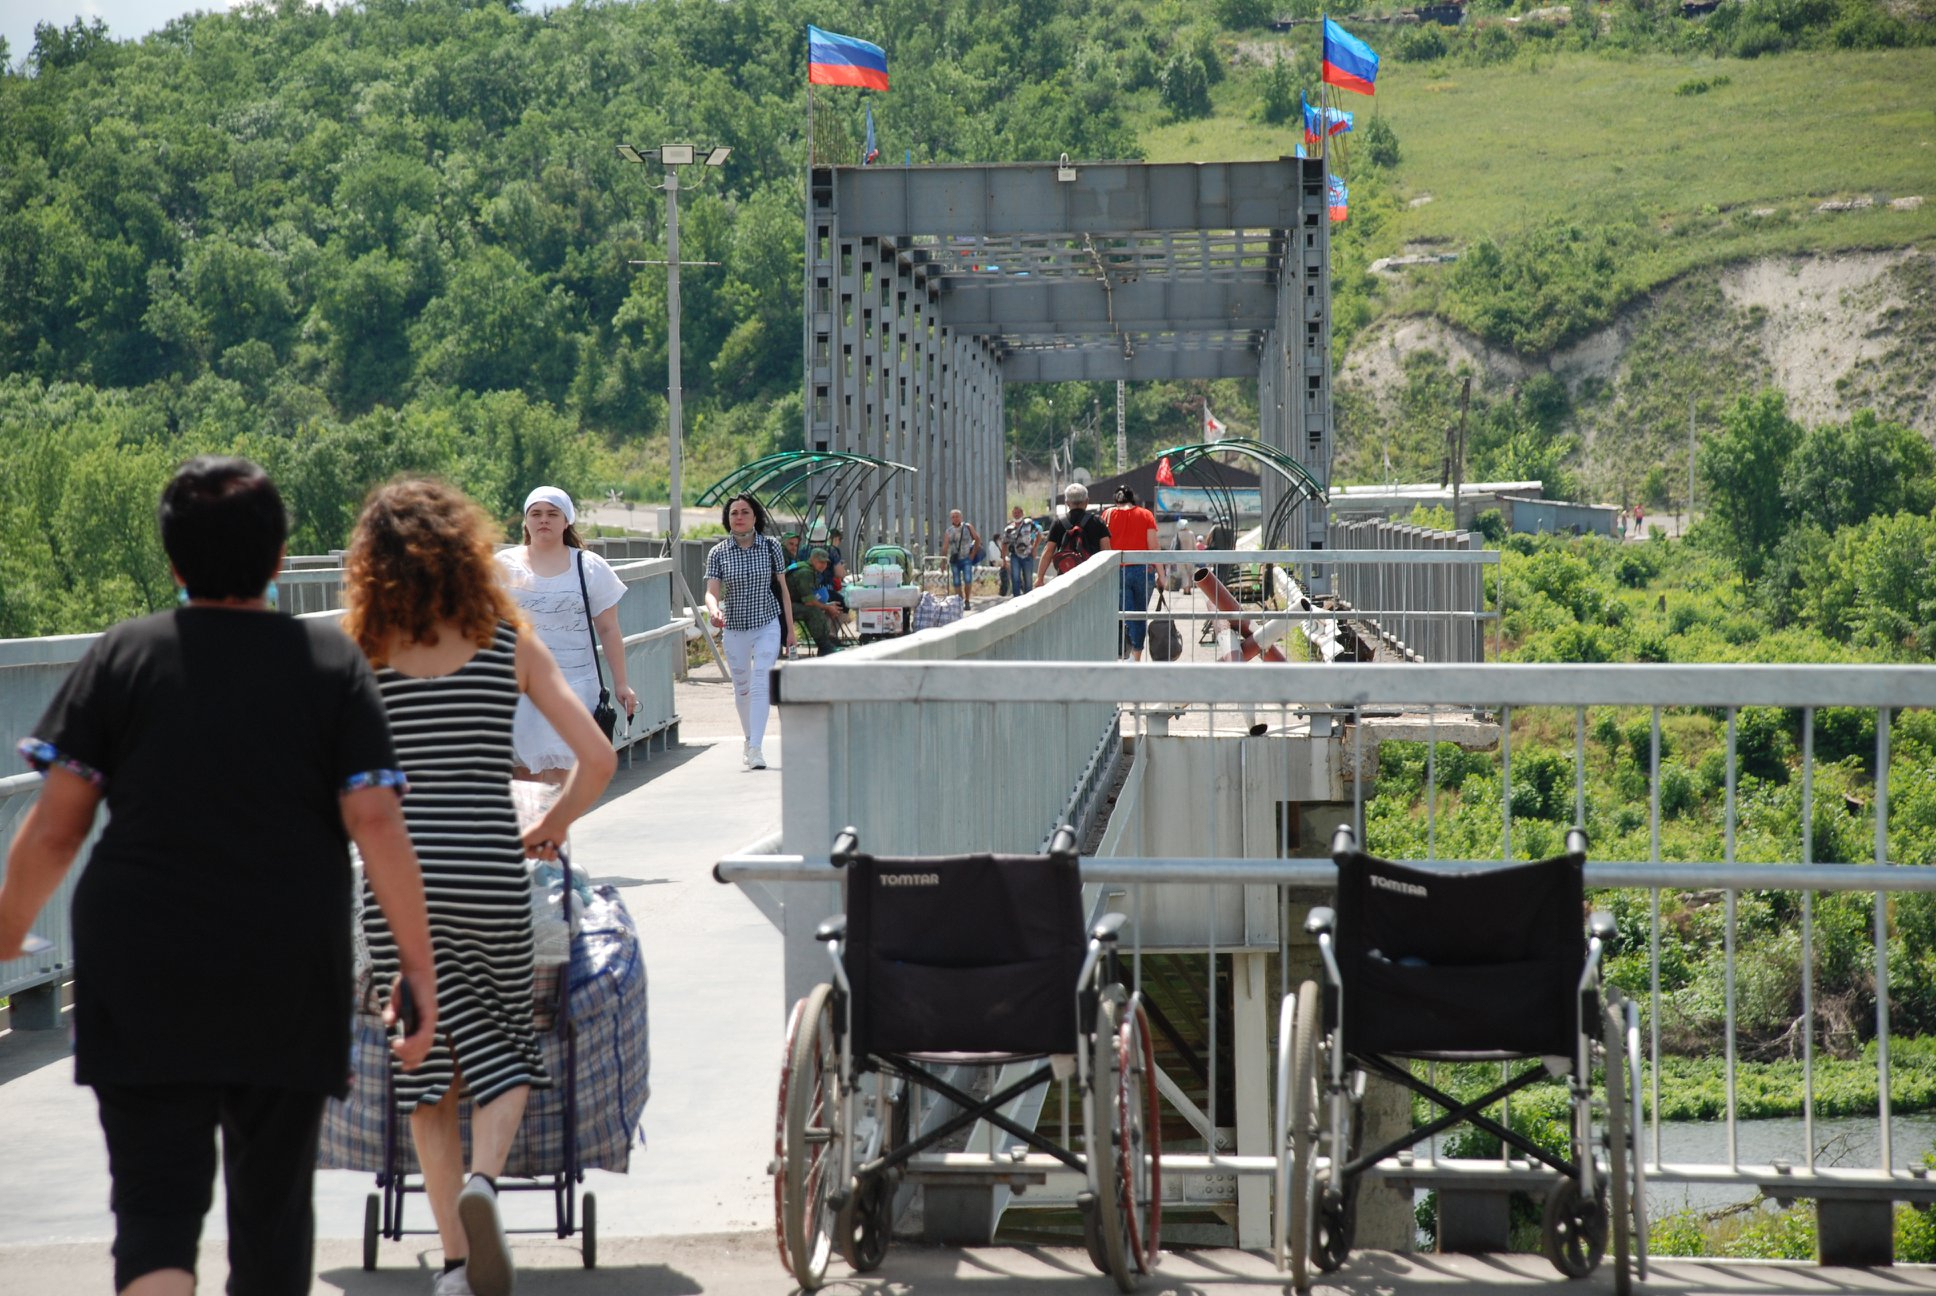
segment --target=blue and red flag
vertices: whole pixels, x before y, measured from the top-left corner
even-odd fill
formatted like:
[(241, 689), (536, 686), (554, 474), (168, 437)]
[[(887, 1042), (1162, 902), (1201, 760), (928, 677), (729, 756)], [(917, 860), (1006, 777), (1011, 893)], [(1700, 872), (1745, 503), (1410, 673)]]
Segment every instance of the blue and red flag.
[(1326, 107), (1321, 109), (1302, 101), (1304, 125), (1304, 141), (1308, 144), (1317, 143), (1320, 138), (1351, 132), (1354, 127), (1354, 115), (1341, 109)]
[(866, 106), (866, 124), (865, 143), (861, 162), (863, 166), (870, 165), (878, 159), (880, 154), (877, 144), (875, 125), (870, 102)]
[(882, 48), (864, 40), (828, 32), (809, 24), (809, 84), (849, 86), (885, 91), (889, 88), (886, 58)]
[(1327, 178), (1327, 207), (1330, 221), (1335, 223), (1345, 220), (1348, 214), (1348, 190), (1341, 178), (1334, 175)]
[(1379, 68), (1379, 56), (1366, 44), (1327, 17), (1323, 24), (1323, 62), (1321, 72), (1321, 82), (1369, 96), (1375, 93), (1374, 84)]

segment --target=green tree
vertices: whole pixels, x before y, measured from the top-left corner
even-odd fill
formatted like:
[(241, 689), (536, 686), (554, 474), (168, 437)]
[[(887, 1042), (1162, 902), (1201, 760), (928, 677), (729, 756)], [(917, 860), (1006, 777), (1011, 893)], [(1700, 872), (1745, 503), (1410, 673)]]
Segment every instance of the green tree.
[(1709, 533), (1719, 549), (1735, 561), (1745, 579), (1755, 581), (1788, 524), (1781, 487), (1790, 458), (1801, 439), (1801, 428), (1787, 416), (1784, 395), (1771, 389), (1752, 397), (1741, 397), (1725, 417), (1723, 433), (1701, 444), (1697, 461), (1708, 492)]
[(1259, 119), (1268, 124), (1281, 125), (1294, 120), (1299, 114), (1300, 95), (1290, 62), (1282, 57), (1276, 57), (1267, 67), (1260, 81)]
[(1159, 93), (1163, 103), (1174, 119), (1183, 120), (1205, 117), (1210, 113), (1209, 81), (1203, 63), (1194, 50), (1178, 48), (1165, 63), (1159, 75)]
[(1400, 163), (1401, 155), (1396, 133), (1382, 114), (1371, 117), (1365, 126), (1362, 146), (1366, 161), (1373, 166), (1388, 169), (1396, 168)]
[(1923, 436), (1899, 424), (1881, 421), (1872, 410), (1860, 410), (1847, 424), (1819, 426), (1802, 437), (1784, 471), (1780, 492), (1790, 514), (1832, 532), (1872, 517), (1900, 512), (1927, 513), (1936, 507), (1936, 456)]

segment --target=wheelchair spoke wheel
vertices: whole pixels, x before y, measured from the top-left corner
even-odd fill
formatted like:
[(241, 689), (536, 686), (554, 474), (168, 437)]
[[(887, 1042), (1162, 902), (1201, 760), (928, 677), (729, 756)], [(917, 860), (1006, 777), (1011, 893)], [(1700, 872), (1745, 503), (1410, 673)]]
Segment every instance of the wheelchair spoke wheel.
[(858, 1272), (870, 1272), (879, 1267), (887, 1252), (891, 1233), (893, 1187), (885, 1174), (867, 1176), (850, 1195), (848, 1202), (838, 1213), (835, 1234), (843, 1258)]
[(1333, 1273), (1343, 1266), (1353, 1245), (1357, 1211), (1358, 1183), (1354, 1179), (1346, 1189), (1330, 1188), (1322, 1193), (1315, 1213), (1312, 1258), (1318, 1269), (1325, 1273)]
[(1276, 1161), (1273, 1201), (1273, 1244), (1275, 1266), (1281, 1273), (1287, 1266), (1287, 1255), (1290, 1179), (1295, 1164), (1291, 1155), (1290, 1126), (1288, 1108), (1291, 1083), (1292, 1052), (1294, 1045), (1296, 997), (1288, 994), (1281, 1003), (1279, 1020), (1274, 1117), (1274, 1144)]
[(1309, 1263), (1315, 1229), (1316, 1164), (1319, 1129), (1317, 1070), (1318, 1064), (1318, 1038), (1322, 1028), (1319, 992), (1315, 981), (1302, 982), (1297, 994), (1290, 1056), (1291, 1068), (1286, 1116), (1289, 1129), (1291, 1165), (1288, 1215), (1288, 1249), (1292, 1288), (1302, 1291), (1309, 1287)]
[(778, 1200), (783, 1259), (801, 1288), (811, 1291), (821, 1287), (833, 1246), (833, 1213), (828, 1203), (838, 1165), (838, 1061), (832, 1026), (832, 987), (818, 985), (796, 1009), (790, 1028), (787, 1064), (783, 1081), (782, 1122), (780, 1131)]
[(1548, 1259), (1569, 1279), (1584, 1278), (1596, 1268), (1604, 1254), (1608, 1231), (1608, 1219), (1604, 1198), (1584, 1198), (1575, 1179), (1563, 1177), (1555, 1182), (1546, 1199), (1542, 1232), (1543, 1248)]
[(1644, 1205), (1644, 1171), (1639, 1150), (1640, 1118), (1637, 1008), (1629, 1018), (1629, 1006), (1615, 990), (1610, 992), (1604, 1021), (1608, 1163), (1611, 1215), (1610, 1225), (1615, 1261), (1615, 1289), (1617, 1296), (1628, 1296), (1636, 1267), (1643, 1279), (1647, 1224)]
[[(834, 1238), (842, 1256), (858, 1273), (876, 1270), (884, 1258), (890, 1243), (898, 1174), (880, 1173), (865, 1177), (856, 1185), (846, 1205), (839, 1210)], [(876, 1072), (877, 1097), (875, 1119), (864, 1140), (855, 1130), (855, 1167), (863, 1166), (906, 1142), (909, 1136), (908, 1085), (889, 1072)]]
[(1118, 1173), (1122, 1212), (1127, 1222), (1127, 1252), (1138, 1274), (1152, 1273), (1158, 1261), (1161, 1215), (1160, 1127), (1153, 1052), (1148, 1022), (1140, 996), (1133, 996), (1118, 1032), (1118, 1082), (1117, 1089)]
[(1108, 987), (1099, 998), (1091, 1042), (1090, 1092), (1084, 1097), (1084, 1128), (1092, 1201), (1085, 1223), (1085, 1242), (1098, 1269), (1114, 1278), (1121, 1291), (1133, 1290), (1137, 1274), (1130, 1252), (1128, 1212), (1123, 1207), (1117, 1114), (1120, 1083), (1119, 1039), (1125, 1015), (1125, 1006), (1120, 987)]

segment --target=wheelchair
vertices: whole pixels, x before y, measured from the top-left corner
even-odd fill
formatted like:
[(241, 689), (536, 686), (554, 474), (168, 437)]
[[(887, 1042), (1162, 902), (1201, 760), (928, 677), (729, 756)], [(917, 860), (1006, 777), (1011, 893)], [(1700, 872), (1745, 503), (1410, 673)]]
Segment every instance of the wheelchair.
[[(1612, 1240), (1616, 1292), (1626, 1295), (1635, 1276), (1646, 1278), (1644, 1173), (1638, 1145), (1641, 1122), (1638, 1006), (1601, 982), (1602, 951), (1614, 932), (1610, 915), (1594, 912), (1582, 932), (1586, 835), (1570, 829), (1566, 853), (1541, 862), (1468, 870), (1411, 867), (1364, 854), (1349, 827), (1339, 827), (1331, 849), (1337, 868), (1337, 910), (1312, 909), (1305, 927), (1317, 939), (1325, 984), (1307, 981), (1281, 1005), (1277, 1082), (1276, 1261), (1299, 1291), (1307, 1288), (1313, 1268), (1329, 1274), (1343, 1265), (1352, 1245), (1360, 1180), (1378, 1163), (1462, 1123), (1490, 1133), (1515, 1153), (1551, 1171), (1542, 1221), (1543, 1253), (1568, 1278), (1583, 1278), (1597, 1267)], [(1570, 1156), (1555, 1155), (1484, 1113), (1507, 1097), (1551, 1076), (1567, 1076), (1571, 1116)], [(1362, 1150), (1361, 1108), (1367, 1074), (1388, 1078), (1442, 1110), (1440, 1115), (1369, 1151)], [(1409, 1060), (1456, 1062), (1529, 1060), (1531, 1064), (1475, 1100), (1462, 1101), (1413, 1075)], [(1596, 1066), (1604, 1075), (1604, 1096), (1592, 1090)]]
[[(823, 922), (815, 936), (828, 944), (834, 980), (816, 986), (790, 1013), (780, 1085), (774, 1162), (776, 1223), (782, 1262), (803, 1290), (817, 1290), (836, 1249), (857, 1272), (878, 1268), (888, 1250), (898, 1185), (945, 1173), (948, 1183), (1040, 1183), (1055, 1162), (1086, 1177), (1078, 1200), (1089, 1258), (1126, 1293), (1157, 1264), (1160, 1226), (1160, 1132), (1150, 1028), (1140, 997), (1126, 986), (1117, 948), (1125, 915), (1109, 913), (1085, 933), (1075, 834), (1065, 826), (1052, 839), (1048, 856), (877, 857), (862, 853), (851, 827), (836, 837), (831, 862), (844, 872), (847, 912)], [(1081, 1100), (1083, 1151), (1063, 1147), (1001, 1113), (1030, 1090), (1073, 1075)], [(946, 1065), (1022, 1062), (1044, 1060), (1021, 1080), (983, 1098), (969, 1095), (936, 1072)], [(984, 1119), (1017, 1141), (999, 1155), (936, 1154), (937, 1144)], [(912, 1128), (917, 1089), (940, 1096), (960, 1109), (928, 1132)]]

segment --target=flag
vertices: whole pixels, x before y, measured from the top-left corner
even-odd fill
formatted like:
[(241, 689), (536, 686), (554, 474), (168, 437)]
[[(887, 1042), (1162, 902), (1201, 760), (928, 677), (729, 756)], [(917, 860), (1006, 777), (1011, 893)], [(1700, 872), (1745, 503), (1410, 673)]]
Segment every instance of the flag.
[(1226, 431), (1226, 425), (1215, 417), (1209, 410), (1206, 403), (1204, 407), (1203, 418), (1203, 436), (1205, 441), (1214, 441), (1222, 438)]
[(1169, 457), (1165, 455), (1160, 461), (1155, 473), (1155, 481), (1157, 485), (1174, 487), (1176, 484)]
[(809, 24), (809, 84), (849, 86), (885, 91), (889, 88), (886, 58), (881, 47), (866, 41), (825, 31)]
[(1354, 115), (1337, 108), (1318, 108), (1305, 101), (1302, 105), (1304, 124), (1304, 141), (1308, 144), (1317, 143), (1320, 138), (1334, 136), (1353, 131)]
[(1323, 23), (1323, 59), (1321, 82), (1369, 96), (1375, 94), (1374, 83), (1378, 73), (1379, 56), (1366, 44), (1327, 17)]
[(1327, 204), (1330, 221), (1337, 222), (1345, 220), (1348, 214), (1348, 190), (1341, 178), (1334, 175), (1327, 178)]
[(869, 165), (878, 159), (880, 155), (876, 139), (875, 125), (870, 102), (866, 107), (866, 136), (861, 165)]

